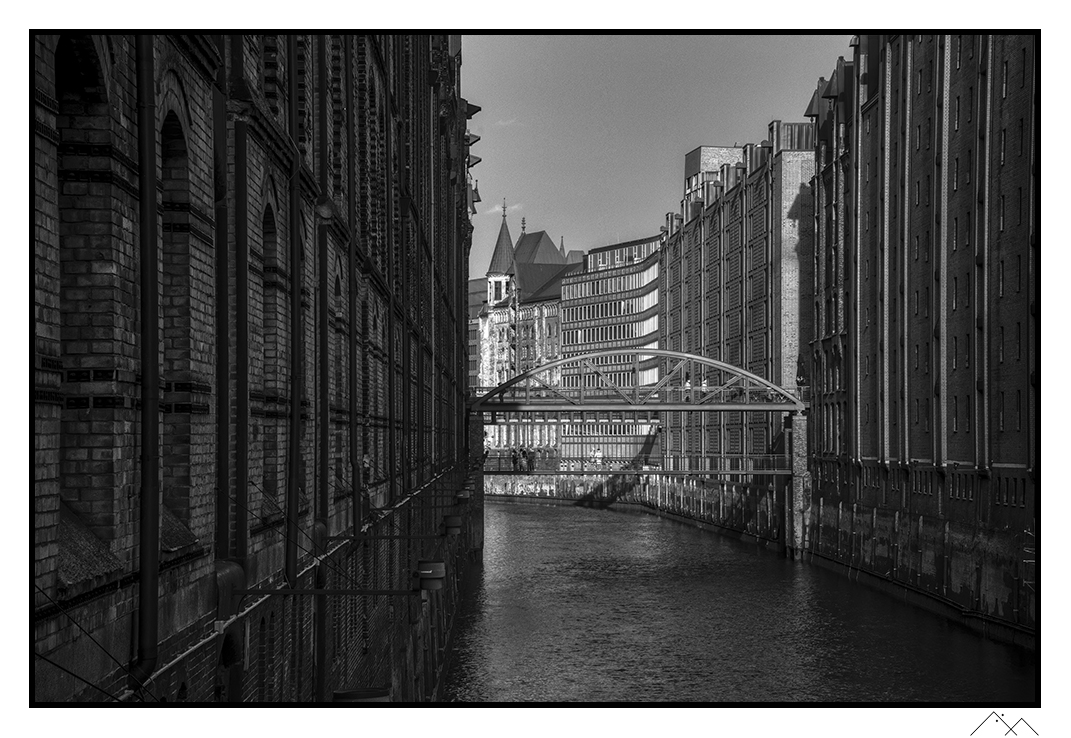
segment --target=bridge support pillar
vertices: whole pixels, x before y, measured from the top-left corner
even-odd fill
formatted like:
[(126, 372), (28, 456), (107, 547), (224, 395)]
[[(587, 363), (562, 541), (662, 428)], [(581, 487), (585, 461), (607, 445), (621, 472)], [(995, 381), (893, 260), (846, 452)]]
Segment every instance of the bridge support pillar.
[(787, 549), (786, 554), (793, 558), (802, 556), (803, 550), (805, 517), (810, 489), (810, 481), (807, 463), (807, 417), (805, 413), (794, 412), (789, 414), (788, 421), (785, 426), (786, 436), (786, 450), (791, 469), (790, 483), (785, 491), (786, 501), (785, 521), (786, 525), (785, 545)]

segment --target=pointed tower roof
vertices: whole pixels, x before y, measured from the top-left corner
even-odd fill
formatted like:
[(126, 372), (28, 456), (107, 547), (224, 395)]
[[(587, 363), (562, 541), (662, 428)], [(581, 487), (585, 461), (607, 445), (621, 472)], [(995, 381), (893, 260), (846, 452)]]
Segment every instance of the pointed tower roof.
[(567, 259), (567, 252), (564, 246), (564, 236), (562, 236), (560, 242), (559, 253), (562, 255), (563, 259)]
[(503, 204), (503, 218), (498, 237), (487, 273), (487, 277), (493, 274), (514, 274), (514, 256), (513, 245), (506, 221), (506, 204), (504, 199)]

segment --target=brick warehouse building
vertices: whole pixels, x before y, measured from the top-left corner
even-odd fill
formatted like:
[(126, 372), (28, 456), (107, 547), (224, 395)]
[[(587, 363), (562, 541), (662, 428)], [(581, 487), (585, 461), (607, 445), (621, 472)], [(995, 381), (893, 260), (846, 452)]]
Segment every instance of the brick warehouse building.
[[(34, 36), (35, 432), (34, 694), (36, 700), (325, 701), (338, 691), (371, 687), (395, 700), (427, 700), (435, 690), (466, 561), (481, 547), (478, 495), (465, 501), (465, 314), (471, 207), (467, 121), (478, 109), (460, 97), (460, 36), (42, 35)], [(444, 562), (444, 587), (416, 596), (311, 596), (292, 592), (316, 589), (411, 589), (418, 557)], [(442, 536), (444, 514), (463, 512), (461, 535)], [(360, 544), (338, 537), (360, 532), (394, 534)]]
[[(686, 155), (684, 193), (680, 213), (667, 214), (667, 242), (661, 253), (661, 347), (699, 355), (740, 367), (790, 391), (796, 391), (802, 350), (810, 341), (809, 309), (810, 270), (813, 235), (809, 182), (815, 168), (811, 124), (772, 121), (765, 142), (737, 147), (700, 147)], [(663, 419), (663, 442), (668, 458), (679, 457), (683, 468), (701, 469), (714, 456), (743, 457), (761, 467), (764, 456), (785, 454), (787, 418), (762, 412), (668, 413)], [(766, 479), (737, 474), (731, 488), (740, 505), (773, 505), (773, 492)], [(730, 379), (712, 371), (688, 379), (696, 389), (720, 386)], [(802, 493), (803, 475), (796, 475), (795, 484)], [(806, 421), (796, 418), (797, 428)]]
[(1034, 558), (1038, 487), (1037, 266), (1039, 242), (1035, 217), (1038, 177), (1035, 137), (1038, 87), (1035, 37), (1027, 35), (857, 36), (851, 60), (840, 59), (829, 80), (820, 79), (808, 112), (816, 125), (814, 342), (812, 348), (813, 397), (810, 445), (814, 489), (809, 511), (808, 548), (817, 555), (876, 573), (952, 606), (978, 627), (1004, 629), (1014, 638), (1032, 640), (1036, 622)]

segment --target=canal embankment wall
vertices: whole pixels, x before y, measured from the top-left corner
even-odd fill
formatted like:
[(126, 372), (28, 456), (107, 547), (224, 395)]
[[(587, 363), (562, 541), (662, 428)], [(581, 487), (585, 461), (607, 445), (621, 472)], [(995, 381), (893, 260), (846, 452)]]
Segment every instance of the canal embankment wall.
[(800, 525), (793, 526), (793, 505), (782, 508), (782, 493), (772, 484), (744, 484), (676, 477), (608, 475), (596, 476), (487, 475), (484, 479), (486, 499), (501, 502), (543, 502), (652, 513), (779, 551), (798, 560), (843, 574), (853, 581), (883, 591), (904, 601), (942, 615), (992, 639), (1036, 650), (1035, 599), (1033, 589), (1022, 579), (1022, 540), (1011, 531), (993, 530), (929, 518), (923, 515), (904, 516), (895, 510), (863, 505), (827, 505), (822, 497), (804, 502), (803, 509), (794, 511)]

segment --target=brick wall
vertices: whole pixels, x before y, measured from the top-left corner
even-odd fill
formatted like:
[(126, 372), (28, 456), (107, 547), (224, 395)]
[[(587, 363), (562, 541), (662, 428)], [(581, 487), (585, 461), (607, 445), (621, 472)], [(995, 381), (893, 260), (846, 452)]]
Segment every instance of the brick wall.
[[(836, 364), (837, 334), (826, 326), (825, 304), (816, 298), (815, 317), (821, 337), (813, 369), (817, 389), (811, 466), (816, 479), (809, 526), (831, 526), (822, 536), (857, 536), (854, 553), (843, 544), (812, 549), (824, 556), (882, 571), (888, 560), (901, 583), (1028, 632), (1035, 624), (1030, 547), (1036, 512), (1036, 448), (1032, 433), (1035, 353), (1026, 335), (1035, 318), (1032, 293), (1035, 240), (1029, 208), (1018, 209), (1019, 197), (1032, 202), (1036, 182), (1029, 137), (1035, 107), (1033, 39), (1027, 36), (861, 36), (851, 63), (838, 63), (831, 86), (820, 85), (833, 112), (828, 119), (817, 98), (812, 103), (823, 167), (813, 181), (818, 210), (837, 217), (819, 217), (817, 295), (851, 296), (845, 329), (850, 338), (843, 387), (828, 388), (830, 366)], [(874, 520), (896, 519), (896, 526), (853, 528), (827, 511), (867, 505)], [(831, 442), (829, 412), (844, 391), (849, 426), (843, 447)], [(882, 563), (868, 558), (867, 547), (891, 552)], [(901, 545), (923, 551), (917, 560), (902, 552)], [(847, 252), (845, 263), (824, 256)], [(1019, 122), (1023, 123), (1022, 155), (1019, 146)]]
[[(262, 587), (283, 586), (287, 497), (298, 498), (298, 587), (405, 587), (417, 552), (411, 543), (384, 543), (373, 557), (344, 541), (334, 543), (318, 577), (312, 554), (315, 516), (332, 536), (354, 530), (352, 442), (371, 505), (387, 507), (462, 460), (464, 443), (431, 447), (430, 438), (457, 433), (461, 416), (465, 365), (454, 347), (463, 340), (462, 289), (471, 230), (464, 211), (466, 102), (458, 97), (458, 61), (447, 38), (246, 36), (154, 36), (158, 224), (161, 397), (161, 557), (158, 660), (150, 685), (131, 692), (127, 667), (136, 657), (140, 465), (141, 336), (137, 100), (134, 36), (35, 37), (35, 650), (35, 697), (44, 700), (272, 700), (322, 700), (338, 688), (392, 682), (395, 698), (425, 699), (435, 687), (442, 660), (419, 658), (433, 621), (448, 629), (456, 603), (460, 560), (449, 562), (454, 589), (412, 609), (403, 629), (388, 598), (245, 597), (236, 615), (228, 614), (216, 579), (234, 553), (238, 521), (246, 517), (245, 582)], [(238, 346), (237, 212), (246, 212), (248, 346)], [(410, 500), (403, 516), (414, 535), (438, 529), (444, 503), (431, 492)], [(238, 428), (238, 352), (248, 352), (249, 427)], [(229, 376), (225, 460), (217, 456), (219, 369)], [(290, 438), (294, 355), (302, 369), (300, 438)], [(297, 113), (298, 172), (293, 174), (288, 106)], [(291, 444), (298, 443), (298, 489), (287, 489)], [(238, 171), (237, 119), (245, 125), (246, 169)], [(227, 81), (223, 112), (213, 97), (220, 70)], [(249, 474), (244, 500), (235, 488), (241, 464)], [(406, 638), (407, 662), (385, 648)], [(226, 332), (230, 353), (217, 357), (220, 325)], [(227, 461), (227, 489), (217, 490), (217, 471)], [(317, 643), (325, 644), (330, 664), (316, 664)], [(326, 220), (315, 211), (326, 198), (335, 210)], [(291, 335), (290, 317), (300, 310), (301, 335)], [(248, 433), (248, 455), (238, 457), (239, 433)], [(327, 75), (327, 100), (319, 98), (319, 75)], [(290, 74), (298, 75), (296, 99), (287, 90)], [(292, 249), (301, 250), (297, 274), (290, 265)], [(245, 200), (238, 202), (238, 179), (247, 180)], [(397, 522), (383, 520), (380, 533), (397, 529)], [(320, 369), (328, 370), (325, 401)], [(223, 255), (230, 271), (218, 274)]]

